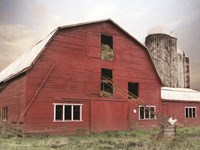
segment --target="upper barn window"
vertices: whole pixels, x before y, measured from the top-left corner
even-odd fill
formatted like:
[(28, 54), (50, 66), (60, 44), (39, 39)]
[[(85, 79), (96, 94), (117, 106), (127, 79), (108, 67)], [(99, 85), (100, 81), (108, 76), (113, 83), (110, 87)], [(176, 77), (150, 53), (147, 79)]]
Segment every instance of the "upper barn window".
[(105, 35), (101, 35), (101, 58), (102, 60), (113, 61), (114, 59), (113, 43), (113, 37), (111, 36)]
[(128, 83), (128, 89), (129, 93), (127, 94), (129, 95), (128, 98), (130, 99), (135, 98), (133, 99), (137, 99), (139, 95), (139, 83), (129, 82)]
[(113, 76), (112, 74), (112, 70), (108, 69), (101, 69), (101, 95), (106, 97), (110, 97), (113, 96), (113, 86), (111, 82), (109, 81), (112, 80)]

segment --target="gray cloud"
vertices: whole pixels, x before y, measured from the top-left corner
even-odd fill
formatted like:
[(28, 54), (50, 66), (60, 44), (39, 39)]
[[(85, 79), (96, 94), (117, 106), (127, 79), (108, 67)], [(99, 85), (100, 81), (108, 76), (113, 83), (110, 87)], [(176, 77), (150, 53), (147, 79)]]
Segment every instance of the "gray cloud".
[(21, 25), (4, 24), (0, 24), (0, 58), (1, 62), (0, 69), (2, 69), (10, 63), (21, 56), (26, 50), (31, 48), (33, 46), (33, 42), (36, 38), (37, 35), (30, 29), (28, 27)]

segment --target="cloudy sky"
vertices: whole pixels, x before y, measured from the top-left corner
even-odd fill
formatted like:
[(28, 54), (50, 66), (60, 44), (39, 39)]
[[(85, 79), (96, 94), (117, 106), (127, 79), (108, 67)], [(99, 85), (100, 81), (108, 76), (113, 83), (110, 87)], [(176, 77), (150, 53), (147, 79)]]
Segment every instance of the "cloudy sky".
[(20, 57), (25, 51), (29, 49), (42, 38), (46, 36), (47, 34), (58, 26), (71, 24), (102, 19), (110, 18), (136, 38), (143, 43), (149, 29), (159, 25), (163, 26), (173, 32), (178, 39), (178, 46), (185, 51), (186, 55), (190, 58), (191, 66), (191, 84), (194, 89), (200, 90), (200, 52), (200, 0), (43, 0), (0, 0), (0, 71), (16, 59)]

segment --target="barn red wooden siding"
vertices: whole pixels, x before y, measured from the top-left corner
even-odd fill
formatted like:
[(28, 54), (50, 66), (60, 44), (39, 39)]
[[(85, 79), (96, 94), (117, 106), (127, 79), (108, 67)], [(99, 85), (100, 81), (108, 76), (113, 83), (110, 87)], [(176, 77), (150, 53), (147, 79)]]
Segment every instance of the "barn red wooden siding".
[[(109, 130), (126, 130), (133, 128), (139, 124), (141, 126), (155, 126), (159, 123), (155, 120), (139, 120), (138, 107), (133, 103), (121, 98), (121, 97), (115, 90), (113, 97), (109, 98), (99, 96), (100, 89), (101, 71), (102, 68), (111, 69), (113, 74), (113, 79), (119, 83), (123, 88), (128, 88), (128, 82), (135, 82), (139, 83), (139, 95), (141, 99), (145, 100), (148, 104), (156, 106), (156, 109), (160, 111), (161, 107), (160, 92), (161, 84), (151, 60), (147, 50), (113, 23), (109, 21), (105, 21), (96, 23), (60, 29), (50, 42), (35, 64), (22, 79), (17, 79), (8, 86), (3, 92), (11, 93), (9, 86), (18, 86), (19, 82), (23, 79), (23, 83), (21, 83), (24, 89), (23, 96), (19, 101), (25, 101), (25, 106), (21, 107), (16, 112), (23, 112), (23, 110), (28, 104), (45, 77), (50, 67), (55, 63), (55, 67), (24, 117), (23, 132), (28, 134), (35, 133), (66, 134), (75, 134), (80, 130), (87, 133), (92, 132), (101, 132)], [(62, 103), (83, 104), (83, 108), (82, 121), (74, 122), (54, 122), (54, 108), (53, 103)], [(115, 55), (114, 61), (103, 61), (100, 57), (100, 40), (101, 34), (109, 35), (113, 37), (113, 47)], [(6, 97), (9, 94), (1, 95), (1, 99)], [(133, 109), (138, 110), (134, 115)], [(16, 95), (12, 94), (8, 97), (10, 98)], [(18, 120), (20, 115), (18, 115), (15, 120)], [(8, 121), (12, 121), (11, 117)]]
[[(21, 76), (16, 77), (7, 83), (6, 87), (0, 92), (0, 106), (3, 107), (8, 107), (8, 120), (6, 121), (10, 122), (11, 125), (14, 126), (16, 125), (19, 118), (23, 111), (25, 106), (26, 92), (26, 78), (25, 74), (19, 75)], [(19, 125), (23, 124), (24, 122), (23, 118), (20, 123), (19, 121)], [(4, 121), (3, 121), (2, 123), (8, 123)]]
[[(177, 124), (183, 126), (195, 126), (200, 125), (200, 116), (199, 118), (200, 110), (200, 102), (183, 101), (179, 101), (181, 100), (177, 101), (172, 101), (174, 102), (167, 101), (163, 101), (162, 104), (163, 113), (168, 116), (172, 116), (174, 118), (178, 119), (178, 120)], [(185, 113), (185, 108), (187, 107), (192, 108), (196, 108), (195, 113), (196, 116), (193, 118), (186, 118)]]

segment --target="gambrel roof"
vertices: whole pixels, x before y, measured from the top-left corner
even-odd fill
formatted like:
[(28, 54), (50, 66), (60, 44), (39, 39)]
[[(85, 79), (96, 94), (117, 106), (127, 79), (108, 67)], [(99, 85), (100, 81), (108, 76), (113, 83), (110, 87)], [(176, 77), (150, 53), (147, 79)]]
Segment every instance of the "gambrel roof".
[[(64, 29), (69, 28), (86, 25), (91, 24), (99, 23), (104, 22), (110, 22), (120, 29), (140, 46), (144, 48), (149, 56), (150, 60), (151, 59), (150, 55), (146, 47), (131, 35), (117, 24), (113, 21), (110, 19), (104, 19), (106, 20), (101, 20), (97, 21), (89, 22), (82, 23), (69, 25), (65, 26), (61, 26), (52, 31), (48, 36), (36, 44), (33, 48), (29, 50), (25, 53), (19, 59), (15, 61), (2, 71), (0, 73), (0, 83), (5, 82), (9, 80), (30, 69), (40, 55), (56, 33), (60, 29)], [(154, 65), (152, 61), (151, 62), (152, 64), (160, 82), (162, 85), (162, 83), (159, 76), (158, 75)]]

